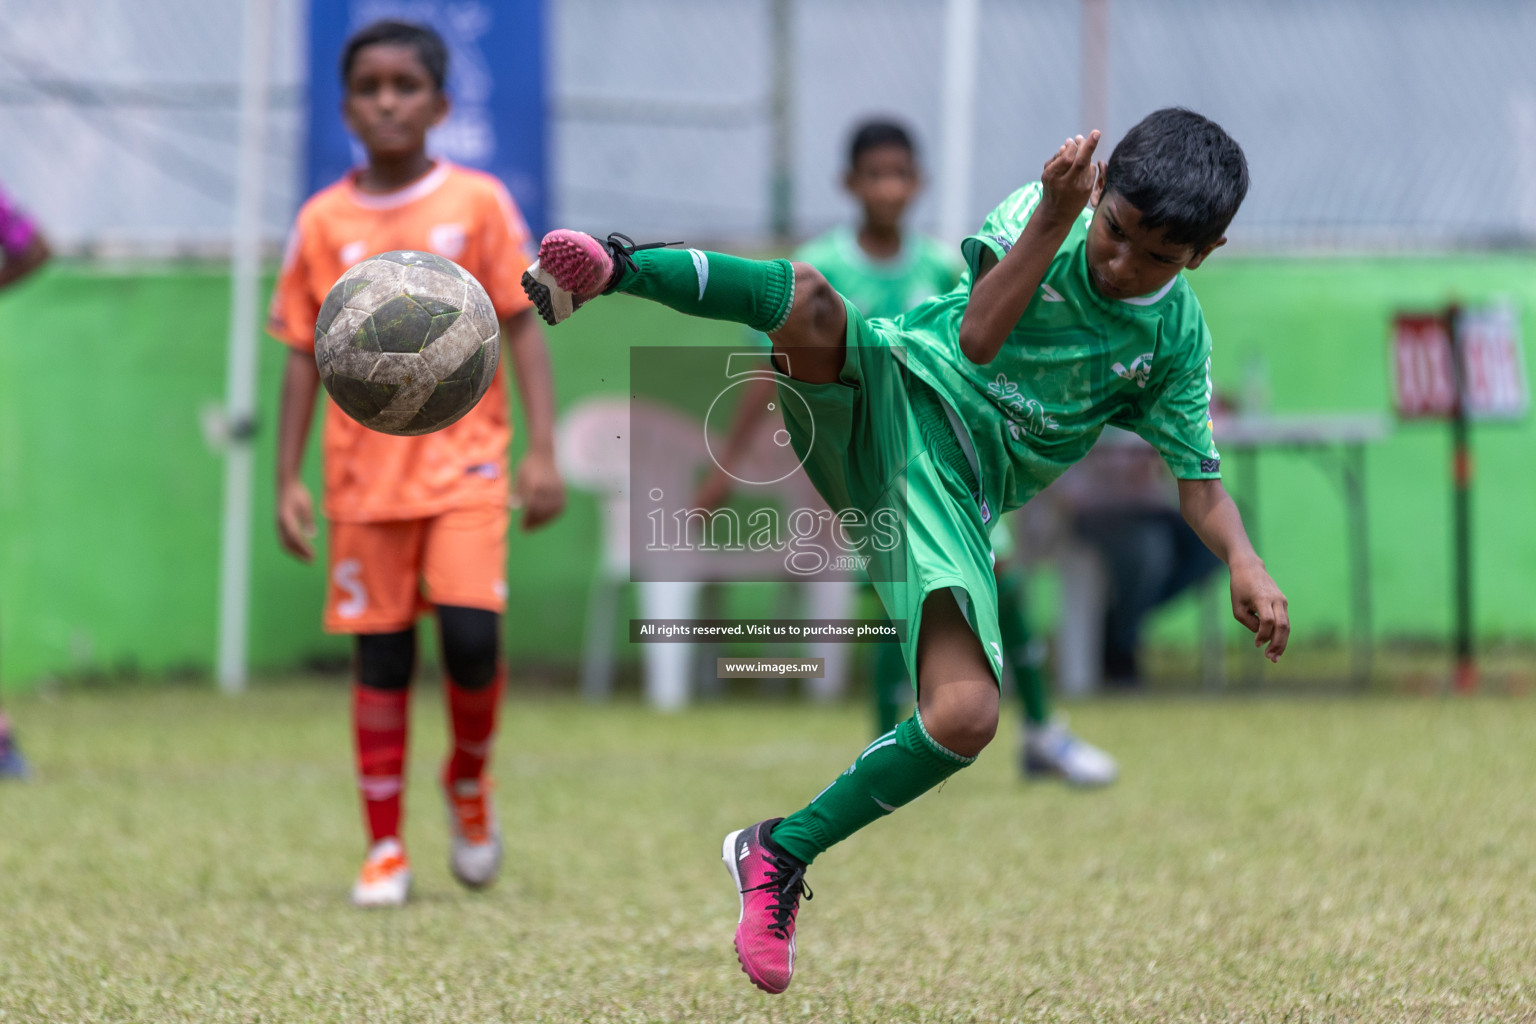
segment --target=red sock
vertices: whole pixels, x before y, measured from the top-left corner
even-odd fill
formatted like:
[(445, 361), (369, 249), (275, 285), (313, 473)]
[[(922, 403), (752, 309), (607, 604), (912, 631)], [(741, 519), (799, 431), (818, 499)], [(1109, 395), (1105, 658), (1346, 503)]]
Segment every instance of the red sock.
[(398, 837), (401, 812), (402, 775), (407, 740), (409, 689), (387, 690), (373, 688), (354, 683), (352, 717), (354, 732), (358, 783), (371, 840), (374, 844), (385, 838)]
[(453, 742), (453, 750), (446, 768), (446, 776), (449, 781), (480, 778), (489, 755), (496, 727), (498, 710), (507, 675), (503, 666), (498, 666), (495, 677), (487, 686), (474, 690), (462, 689), (451, 679), (445, 679)]

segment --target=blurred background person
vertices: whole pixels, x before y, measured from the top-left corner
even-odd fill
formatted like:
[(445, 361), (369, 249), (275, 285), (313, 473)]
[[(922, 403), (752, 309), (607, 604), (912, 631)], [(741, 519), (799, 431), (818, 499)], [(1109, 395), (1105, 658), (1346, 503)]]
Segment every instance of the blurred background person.
[(1143, 684), (1140, 660), (1143, 623), (1152, 612), (1210, 577), (1221, 564), (1179, 515), (1177, 486), (1155, 450), (1136, 435), (1108, 426), (1088, 456), (1067, 471), (1047, 492), (1073, 538), (1096, 553), (1104, 571), (1105, 586), (1101, 661), (1104, 685), (1115, 689), (1135, 689)]
[[(51, 257), (46, 239), (33, 220), (18, 208), (0, 185), (0, 255), (4, 255), (0, 267), (0, 291), (8, 289), (39, 269)], [(24, 779), (30, 777), (30, 766), (22, 754), (15, 738), (12, 722), (4, 710), (0, 707), (0, 779)]]

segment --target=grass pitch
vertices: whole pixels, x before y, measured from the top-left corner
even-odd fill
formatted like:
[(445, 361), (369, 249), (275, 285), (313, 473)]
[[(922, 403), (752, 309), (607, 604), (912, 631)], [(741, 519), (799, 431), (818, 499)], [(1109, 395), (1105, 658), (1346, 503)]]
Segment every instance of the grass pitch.
[(977, 766), (826, 855), (809, 874), (817, 896), (802, 908), (799, 974), (786, 996), (763, 996), (739, 972), (730, 945), (737, 904), (717, 851), (725, 831), (798, 806), (847, 765), (867, 735), (863, 707), (814, 708), (787, 703), (729, 703), (663, 719), (636, 707), (513, 698), (495, 763), (509, 852), (501, 885), (483, 895), (461, 891), (447, 873), (442, 812), (432, 778), (447, 737), (436, 691), (423, 687), (416, 701), (406, 837), (418, 881), (413, 903), (401, 912), (356, 912), (345, 899), (364, 844), (350, 776), (344, 687), (284, 682), (233, 700), (190, 689), (98, 691), (10, 703), (40, 778), (30, 785), (0, 785), (0, 1021), (1456, 1021), (1536, 1019), (1536, 705), (1524, 700), (1118, 701), (1076, 707), (1073, 726), (1120, 757), (1124, 776), (1114, 788), (1089, 794), (1015, 778), (1012, 723)]

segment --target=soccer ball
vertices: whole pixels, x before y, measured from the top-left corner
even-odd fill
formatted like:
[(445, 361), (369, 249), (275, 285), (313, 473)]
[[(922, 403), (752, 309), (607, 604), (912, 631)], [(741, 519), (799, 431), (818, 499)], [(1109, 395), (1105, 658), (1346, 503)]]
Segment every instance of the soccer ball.
[(499, 323), (493, 306), (481, 283), (456, 263), (426, 251), (392, 251), (373, 256), (354, 265), (337, 280), (320, 309), (315, 328), (315, 355), (321, 381), (336, 404), (351, 417), (372, 430), (395, 435), (418, 435), (441, 429), (465, 415), (485, 394), (495, 373), (499, 356)]

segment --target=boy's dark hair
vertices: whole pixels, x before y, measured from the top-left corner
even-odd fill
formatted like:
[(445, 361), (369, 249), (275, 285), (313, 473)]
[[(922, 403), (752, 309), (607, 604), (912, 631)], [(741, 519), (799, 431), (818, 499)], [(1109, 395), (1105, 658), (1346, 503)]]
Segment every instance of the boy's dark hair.
[(367, 25), (349, 37), (344, 45), (340, 62), (341, 81), (345, 87), (358, 53), (366, 47), (376, 45), (395, 45), (412, 47), (440, 93), (446, 83), (449, 55), (442, 37), (432, 27), (396, 20), (380, 20)]
[(1116, 146), (1108, 162), (1105, 193), (1116, 193), (1139, 211), (1142, 226), (1164, 229), (1164, 238), (1170, 243), (1202, 249), (1220, 239), (1243, 201), (1250, 183), (1247, 165), (1242, 149), (1218, 124), (1185, 108), (1164, 108), (1149, 115), (1132, 128)]
[(916, 147), (908, 130), (901, 124), (890, 120), (876, 119), (863, 122), (855, 130), (850, 140), (848, 170), (855, 169), (861, 156), (871, 150), (890, 146), (902, 148), (911, 156), (916, 157)]

